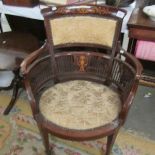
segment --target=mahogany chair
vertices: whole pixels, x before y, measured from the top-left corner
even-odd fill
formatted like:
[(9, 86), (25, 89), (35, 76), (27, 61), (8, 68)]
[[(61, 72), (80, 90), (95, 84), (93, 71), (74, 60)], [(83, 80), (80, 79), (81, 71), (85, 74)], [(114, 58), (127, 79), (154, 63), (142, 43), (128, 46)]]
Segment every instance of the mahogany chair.
[(0, 36), (0, 90), (8, 90), (13, 88), (13, 91), (11, 99), (9, 105), (7, 102), (6, 104), (6, 108), (4, 111), (4, 115), (7, 115), (10, 111), (14, 105), (16, 101), (16, 99), (18, 95), (18, 91), (20, 87), (24, 86), (22, 80), (22, 78), (20, 74), (20, 65), (23, 59), (27, 57), (31, 52), (39, 48), (39, 42), (37, 38), (31, 34), (22, 32), (3, 32), (1, 24), (1, 21), (0, 23), (0, 27), (1, 31)]
[(135, 95), (138, 85), (142, 69), (141, 65), (137, 59), (120, 48), (119, 43), (119, 37), (121, 29), (122, 18), (118, 17), (118, 14), (125, 15), (124, 11), (120, 9), (107, 6), (83, 5), (75, 5), (73, 6), (62, 6), (44, 9), (42, 12), (44, 17), (46, 32), (47, 30), (47, 43), (38, 50), (25, 59), (21, 65), (22, 71), (24, 78), (25, 85), (30, 102), (34, 118), (36, 121), (41, 133), (45, 147), (47, 155), (52, 154), (52, 148), (50, 148), (49, 139), (49, 134), (51, 134), (61, 138), (78, 141), (95, 139), (107, 136), (107, 145), (105, 154), (110, 155), (111, 149), (113, 145), (120, 127), (124, 124), (129, 110)]

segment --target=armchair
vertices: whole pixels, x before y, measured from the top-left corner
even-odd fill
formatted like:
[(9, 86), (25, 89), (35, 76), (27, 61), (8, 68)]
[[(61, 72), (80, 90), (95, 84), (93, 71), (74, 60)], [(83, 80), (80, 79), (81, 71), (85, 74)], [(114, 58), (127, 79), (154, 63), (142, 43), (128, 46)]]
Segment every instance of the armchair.
[(142, 70), (142, 66), (137, 59), (119, 47), (119, 37), (121, 29), (122, 18), (118, 17), (118, 13), (124, 15), (127, 13), (120, 9), (108, 6), (80, 5), (75, 5), (73, 6), (63, 6), (47, 8), (42, 11), (44, 18), (47, 35), (47, 41), (41, 48), (33, 53), (22, 62), (21, 67), (25, 85), (32, 110), (33, 116), (36, 121), (42, 136), (47, 155), (53, 154), (49, 142), (49, 134), (52, 134), (61, 138), (78, 141), (95, 139), (107, 136), (107, 145), (105, 154), (110, 155), (111, 149), (113, 145), (120, 127), (124, 124), (129, 110), (135, 95)]

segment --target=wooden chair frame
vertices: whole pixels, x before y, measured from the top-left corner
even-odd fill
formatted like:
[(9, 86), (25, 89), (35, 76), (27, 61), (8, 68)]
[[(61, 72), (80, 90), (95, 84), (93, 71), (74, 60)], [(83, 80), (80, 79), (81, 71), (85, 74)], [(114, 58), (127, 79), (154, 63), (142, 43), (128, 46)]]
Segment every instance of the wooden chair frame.
[[(129, 110), (136, 92), (141, 74), (142, 70), (142, 66), (137, 59), (128, 53), (123, 50), (119, 45), (119, 37), (121, 26), (122, 19), (118, 18), (116, 15), (119, 10), (125, 13), (123, 10), (116, 8), (105, 6), (101, 6), (85, 5), (85, 7), (81, 6), (75, 7), (71, 6), (74, 9), (69, 9), (70, 6), (66, 6), (57, 7), (54, 11), (50, 8), (43, 10), (43, 14), (45, 18), (45, 25), (47, 32), (47, 43), (38, 50), (33, 53), (27, 58), (23, 62), (21, 66), (22, 71), (24, 78), (25, 85), (30, 102), (34, 118), (36, 121), (42, 136), (46, 151), (47, 155), (52, 154), (50, 147), (49, 140), (49, 133), (64, 139), (80, 141), (85, 140), (91, 140), (107, 136), (107, 140), (106, 155), (110, 155), (110, 153), (120, 127), (124, 124)], [(75, 79), (80, 79), (93, 81), (110, 86), (116, 86), (121, 95), (122, 107), (121, 111), (117, 119), (110, 123), (106, 125), (97, 128), (85, 130), (74, 130), (66, 128), (56, 125), (44, 118), (44, 117), (40, 112), (39, 105), (39, 101), (42, 93), (48, 88), (58, 83)], [(78, 51), (74, 50), (69, 51), (62, 49), (65, 47), (74, 47), (75, 45), (79, 47), (83, 46), (86, 47), (90, 47), (90, 44), (72, 44), (72, 43), (65, 45), (54, 46), (52, 37), (49, 25), (49, 18), (57, 18), (60, 16), (66, 16), (67, 15), (98, 15), (103, 17), (113, 18), (118, 21), (114, 40), (113, 45), (110, 49), (111, 53), (102, 53), (91, 50), (92, 51)], [(90, 61), (94, 62), (94, 66), (90, 70), (90, 63), (84, 69), (80, 69), (84, 66), (74, 63), (70, 60), (70, 58), (79, 58), (84, 55)], [(109, 68), (108, 72), (105, 73), (105, 68), (107, 68), (107, 64)], [(101, 46), (95, 45), (91, 46), (96, 48)], [(109, 50), (109, 48), (104, 46), (101, 47)], [(75, 65), (75, 67), (68, 67), (72, 65)], [(97, 65), (95, 64), (100, 63)]]

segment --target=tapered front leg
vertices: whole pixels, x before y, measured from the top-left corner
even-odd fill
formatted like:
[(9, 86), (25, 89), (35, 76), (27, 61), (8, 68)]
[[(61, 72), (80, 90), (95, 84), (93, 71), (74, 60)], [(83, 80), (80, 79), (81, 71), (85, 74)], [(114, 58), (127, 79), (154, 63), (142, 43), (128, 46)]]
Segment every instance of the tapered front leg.
[(43, 142), (45, 149), (45, 151), (46, 155), (52, 155), (53, 154), (50, 148), (49, 139), (49, 135), (47, 131), (43, 128), (40, 122), (37, 122), (38, 127), (42, 137)]

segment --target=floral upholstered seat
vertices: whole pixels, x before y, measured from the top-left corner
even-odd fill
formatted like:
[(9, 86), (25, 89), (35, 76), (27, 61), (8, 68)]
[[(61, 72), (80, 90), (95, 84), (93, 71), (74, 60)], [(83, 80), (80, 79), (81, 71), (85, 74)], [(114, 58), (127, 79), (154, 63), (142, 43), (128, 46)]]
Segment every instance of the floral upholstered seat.
[(40, 104), (40, 108), (41, 112), (47, 120), (49, 120), (54, 123), (60, 126), (72, 129), (88, 129), (98, 127), (112, 122), (118, 115), (120, 111), (121, 107), (121, 103), (119, 95), (113, 90), (106, 86), (92, 82), (81, 80), (73, 80), (75, 81), (70, 81), (62, 83), (56, 84), (55, 86), (51, 87), (45, 91), (41, 97)]

